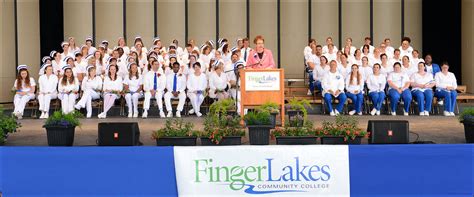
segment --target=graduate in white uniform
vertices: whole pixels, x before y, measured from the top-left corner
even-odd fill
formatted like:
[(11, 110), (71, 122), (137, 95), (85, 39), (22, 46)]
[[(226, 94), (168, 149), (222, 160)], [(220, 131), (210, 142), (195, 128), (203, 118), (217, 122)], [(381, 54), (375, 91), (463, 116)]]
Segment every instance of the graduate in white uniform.
[(380, 54), (381, 56), (380, 50), (379, 48), (375, 48), (372, 54), (369, 55), (369, 63), (371, 66), (371, 68), (373, 64), (378, 63), (380, 64), (381, 63)]
[(177, 39), (173, 39), (172, 43), (173, 43), (176, 48), (176, 51), (179, 58), (180, 59), (182, 60), (183, 58), (184, 52), (183, 48), (179, 46), (179, 43)]
[[(323, 98), (327, 106), (331, 116), (336, 116), (343, 112), (343, 107), (347, 98), (344, 92), (345, 85), (343, 76), (337, 71), (337, 62), (333, 60), (330, 63), (330, 70), (326, 74), (323, 79), (322, 83), (323, 93)], [(333, 97), (335, 99), (339, 99), (339, 102), (336, 108), (333, 111), (332, 102)]]
[(371, 38), (369, 37), (365, 37), (364, 40), (364, 44), (365, 45), (361, 46), (360, 50), (364, 53), (364, 52), (363, 48), (365, 47), (366, 44), (368, 47), (368, 53), (372, 53), (374, 51), (375, 47), (371, 45)]
[(412, 66), (416, 68), (418, 67), (418, 63), (423, 62), (424, 64), (424, 60), (423, 58), (419, 58), (419, 51), (417, 50), (413, 50), (412, 53), (412, 58), (410, 58), (411, 67)]
[(320, 45), (316, 45), (312, 44), (311, 47), (312, 50), (310, 55), (304, 60), (306, 60), (305, 65), (305, 71), (308, 76), (308, 83), (309, 83), (308, 87), (308, 91), (307, 95), (313, 95), (315, 88), (315, 81), (313, 76), (313, 72), (316, 66), (320, 66), (320, 57), (322, 54), (322, 48)]
[[(330, 69), (330, 66), (328, 65), (328, 61), (326, 57), (325, 56), (321, 56), (320, 58), (320, 62), (319, 67), (317, 64), (314, 68), (313, 71), (314, 87), (318, 89), (319, 91), (323, 92), (323, 89), (322, 82), (327, 73)], [(336, 64), (337, 66), (337, 63)]]
[(86, 118), (91, 118), (92, 116), (92, 100), (95, 100), (100, 98), (100, 96), (102, 88), (102, 79), (101, 77), (96, 75), (96, 67), (90, 65), (86, 67), (87, 73), (87, 75), (83, 80), (81, 85), (82, 95), (80, 99), (74, 107), (78, 110), (82, 108), (86, 108), (87, 113)]
[(104, 57), (105, 57), (109, 56), (112, 52), (113, 50), (109, 48), (109, 42), (107, 40), (103, 40), (101, 43), (101, 45), (103, 45), (105, 50), (104, 51)]
[(60, 72), (61, 74), (62, 65), (62, 61), (61, 56), (59, 52), (53, 50), (50, 54), (51, 58), (53, 58), (52, 63), (53, 68), (53, 72), (54, 74), (59, 76)]
[(329, 44), (333, 44), (334, 48), (333, 50), (336, 51), (338, 51), (338, 48), (335, 46), (334, 46), (333, 42), (332, 37), (327, 37), (326, 40), (326, 46), (325, 44), (322, 48), (322, 54), (324, 54), (328, 53), (329, 49), (328, 51), (328, 46)]
[(39, 85), (38, 102), (39, 100), (39, 109), (41, 113), (40, 119), (47, 119), (49, 116), (50, 103), (51, 99), (56, 99), (57, 97), (58, 78), (57, 77), (53, 72), (52, 65), (50, 64), (43, 64), (42, 66), (42, 70), (44, 70), (44, 74), (40, 76), (38, 81)]
[(222, 62), (218, 61), (218, 62), (214, 64), (214, 72), (210, 75), (209, 82), (209, 97), (212, 98), (217, 98), (217, 100), (225, 99), (229, 98), (229, 95), (227, 91), (230, 85), (226, 74), (224, 73), (223, 72), (224, 68), (224, 64)]
[(410, 78), (411, 82), (412, 90), (412, 95), (416, 100), (418, 104), (419, 112), (420, 116), (429, 116), (429, 112), (431, 109), (432, 104), (433, 100), (433, 93), (432, 89), (435, 85), (435, 82), (433, 77), (432, 74), (425, 72), (425, 65), (422, 61), (418, 65), (418, 72), (413, 74)]
[(412, 66), (412, 65), (408, 56), (403, 56), (402, 61), (402, 69), (401, 69), (403, 73), (407, 74), (407, 76), (411, 76), (412, 75), (418, 71), (416, 67)]
[[(75, 54), (75, 63), (74, 61), (75, 67), (79, 72), (80, 73), (84, 76), (83, 77), (87, 74), (87, 70), (86, 69), (88, 64), (87, 60), (85, 60), (80, 52), (77, 51), (73, 54)], [(82, 81), (82, 80), (83, 79), (79, 80)]]
[(123, 82), (124, 86), (125, 93), (125, 99), (127, 104), (128, 110), (128, 118), (137, 118), (138, 116), (138, 99), (143, 97), (142, 86), (143, 80), (141, 75), (140, 75), (138, 66), (135, 61), (128, 64), (128, 66), (129, 74), (125, 77)]
[(103, 92), (104, 108), (103, 112), (98, 115), (98, 118), (106, 118), (107, 113), (114, 104), (116, 99), (120, 99), (123, 89), (123, 82), (122, 78), (118, 75), (118, 67), (116, 64), (112, 64), (108, 66), (108, 75), (104, 77), (103, 88)]
[(342, 74), (344, 78), (348, 78), (347, 77), (351, 71), (352, 70), (351, 65), (350, 65), (346, 54), (341, 54), (341, 60), (339, 64), (338, 62), (338, 72), (340, 72)]
[(213, 55), (210, 53), (211, 51), (209, 46), (205, 44), (201, 46), (201, 53), (200, 58), (201, 62), (202, 62), (207, 65), (211, 64), (210, 63), (210, 59), (213, 58), (214, 55)]
[(358, 68), (359, 67), (356, 63), (351, 66), (351, 71), (347, 78), (346, 79), (346, 94), (347, 98), (351, 99), (354, 106), (353, 110), (349, 111), (349, 115), (353, 115), (355, 114), (362, 115), (362, 107), (364, 96), (364, 79)]
[(76, 45), (75, 38), (73, 37), (69, 37), (68, 40), (69, 46), (68, 50), (69, 50), (68, 54), (75, 54), (75, 52), (79, 51), (80, 53), (80, 48)]
[(181, 117), (181, 113), (183, 109), (185, 103), (186, 97), (186, 91), (185, 93), (186, 85), (186, 76), (181, 73), (179, 73), (180, 65), (177, 61), (172, 64), (172, 70), (173, 72), (167, 75), (166, 80), (166, 87), (167, 91), (164, 95), (164, 98), (167, 111), (167, 117), (169, 118), (173, 117), (172, 110), (171, 99), (179, 99), (178, 104), (176, 110), (176, 117)]
[(205, 74), (202, 73), (201, 69), (201, 65), (198, 61), (193, 65), (194, 69), (194, 73), (190, 73), (188, 77), (187, 84), (187, 95), (191, 102), (193, 109), (189, 110), (189, 114), (193, 114), (195, 113), (198, 117), (202, 116), (200, 109), (201, 105), (204, 100), (205, 96), (206, 98), (205, 92), (207, 88), (208, 84), (207, 85), (208, 81), (205, 75)]
[(327, 53), (323, 54), (328, 60), (328, 62), (333, 61), (331, 60), (336, 60), (337, 58), (337, 50), (335, 50), (335, 46), (332, 44), (328, 44), (328, 49)]
[(457, 90), (456, 92), (457, 85), (457, 81), (455, 76), (453, 73), (448, 71), (449, 69), (449, 65), (446, 61), (441, 64), (441, 72), (436, 73), (435, 77), (436, 85), (436, 91), (435, 96), (441, 99), (444, 98), (444, 104), (445, 108), (444, 115), (447, 116), (455, 116), (454, 112), (455, 104), (456, 106)]
[(314, 39), (309, 39), (307, 47), (306, 45), (303, 51), (303, 53), (305, 60), (306, 61), (307, 61), (313, 53), (312, 50), (313, 52), (312, 47), (312, 45), (316, 46), (316, 40)]
[(386, 77), (385, 75), (381, 73), (381, 68), (380, 64), (376, 63), (373, 67), (373, 74), (370, 75), (366, 81), (369, 92), (369, 97), (372, 101), (374, 107), (373, 108), (370, 113), (372, 116), (376, 115), (380, 115), (380, 111), (385, 97)]
[(400, 51), (399, 49), (395, 49), (394, 52), (394, 53), (391, 59), (389, 59), (389, 63), (390, 65), (394, 65), (397, 62), (399, 62), (401, 65), (402, 61), (402, 56), (400, 56)]
[(155, 98), (158, 105), (160, 116), (162, 118), (166, 117), (163, 110), (163, 98), (164, 90), (166, 87), (166, 77), (163, 72), (159, 72), (160, 64), (156, 59), (152, 63), (152, 67), (150, 71), (148, 71), (143, 81), (143, 88), (145, 97), (144, 98), (144, 110), (141, 118), (147, 118), (149, 107), (150, 109), (151, 98)]
[(65, 41), (64, 40), (61, 44), (61, 45), (63, 52), (61, 54), (61, 58), (63, 59), (68, 56), (72, 56), (73, 54), (74, 53), (69, 53), (69, 43)]
[(362, 53), (362, 57), (369, 57), (372, 52), (370, 50), (370, 46), (368, 45), (363, 45), (361, 48)]
[(404, 37), (403, 39), (402, 37), (402, 42), (400, 47), (399, 48), (400, 52), (400, 56), (402, 57), (407, 56), (411, 59), (412, 59), (412, 56), (413, 48), (414, 47), (410, 46), (411, 40), (409, 37)]
[(410, 90), (409, 91), (410, 81), (409, 76), (401, 71), (401, 64), (398, 62), (396, 62), (393, 67), (394, 67), (394, 71), (388, 75), (387, 80), (387, 81), (389, 85), (389, 89), (388, 96), (390, 99), (391, 114), (396, 117), (396, 111), (400, 98), (402, 98), (404, 105), (404, 116), (408, 116), (411, 100), (412, 102), (412, 96)]
[(249, 56), (252, 49), (250, 47), (250, 43), (248, 38), (244, 38), (243, 41), (243, 48), (241, 49), (241, 53), (243, 61), (246, 62), (248, 57)]
[(346, 51), (344, 51), (348, 56), (355, 53), (356, 47), (355, 48), (352, 44), (352, 40), (353, 42), (352, 38), (348, 37), (350, 38), (346, 38), (345, 47), (346, 48), (347, 46), (348, 50), (347, 52), (349, 53), (346, 53)]
[(35, 98), (36, 83), (35, 82), (34, 78), (30, 77), (27, 65), (19, 65), (17, 68), (18, 74), (13, 86), (12, 90), (16, 91), (15, 92), (14, 101), (14, 108), (13, 115), (17, 117), (18, 119), (22, 119), (22, 118), (26, 104), (31, 100)]
[(380, 73), (386, 77), (389, 73), (393, 72), (393, 63), (391, 66), (388, 61), (388, 57), (387, 54), (382, 54), (380, 55), (381, 63), (379, 64), (380, 68)]
[(394, 52), (395, 49), (391, 46), (391, 42), (390, 38), (385, 38), (384, 41), (385, 47), (385, 51), (389, 58), (389, 59), (393, 56)]
[(362, 64), (359, 68), (359, 72), (361, 73), (362, 77), (363, 80), (365, 81), (368, 77), (369, 76), (371, 75), (373, 71), (371, 66), (369, 65), (369, 61), (367, 57), (363, 57), (362, 60)]
[(362, 55), (361, 50), (357, 49), (355, 50), (357, 51), (355, 51), (353, 56), (350, 56), (349, 61), (351, 65), (353, 64), (362, 65)]
[[(49, 56), (44, 56), (42, 59), (42, 64), (39, 71), (38, 75), (40, 76), (45, 74), (45, 70), (43, 69), (45, 69), (44, 65), (49, 64), (52, 66), (52, 64), (51, 57)], [(53, 73), (54, 75), (54, 72)]]
[(95, 51), (97, 52), (94, 52), (93, 56), (95, 60), (96, 74), (99, 75), (105, 75), (106, 73), (106, 65), (110, 63), (109, 61), (111, 60), (110, 57), (106, 60), (103, 59), (103, 56), (101, 52), (99, 51)]
[(125, 39), (123, 37), (119, 37), (118, 39), (116, 48), (120, 47), (121, 48), (123, 49), (124, 53), (124, 54), (128, 55), (130, 53), (130, 49), (127, 45)]
[(64, 66), (63, 69), (64, 74), (63, 76), (59, 81), (58, 90), (59, 94), (58, 97), (61, 101), (61, 105), (62, 111), (65, 115), (74, 111), (74, 106), (78, 97), (79, 86), (79, 82), (77, 78), (74, 76), (72, 68), (69, 66)]
[(88, 50), (88, 54), (92, 54), (97, 50), (93, 45), (92, 47), (93, 40), (91, 36), (88, 36), (85, 41), (85, 45), (87, 46)]

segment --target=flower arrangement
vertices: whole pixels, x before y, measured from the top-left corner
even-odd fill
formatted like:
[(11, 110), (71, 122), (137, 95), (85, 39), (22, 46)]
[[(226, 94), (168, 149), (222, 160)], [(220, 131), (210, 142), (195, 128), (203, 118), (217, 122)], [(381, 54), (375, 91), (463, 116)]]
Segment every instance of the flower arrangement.
[(232, 136), (245, 136), (245, 130), (240, 123), (241, 119), (237, 116), (225, 115), (227, 116), (214, 116), (210, 115), (206, 117), (204, 123), (204, 130), (201, 135), (203, 137), (208, 137), (214, 144), (219, 144), (221, 140), (225, 137)]
[(79, 118), (81, 118), (84, 116), (78, 111), (76, 110), (72, 112), (67, 114), (62, 113), (62, 111), (55, 111), (52, 116), (49, 116), (44, 125), (44, 127), (58, 127), (56, 126), (63, 127), (71, 127), (80, 126), (81, 122), (80, 124)]
[(343, 137), (345, 142), (349, 139), (354, 139), (357, 137), (367, 137), (368, 133), (364, 130), (358, 127), (358, 121), (355, 117), (347, 116), (337, 116), (335, 122), (323, 121), (322, 126), (322, 127), (316, 129), (315, 131), (316, 135), (322, 136), (326, 136)]
[(176, 118), (174, 119), (167, 119), (165, 125), (165, 127), (158, 130), (152, 133), (152, 138), (154, 139), (158, 139), (164, 137), (194, 137), (198, 136), (198, 132), (193, 130), (194, 125), (190, 122), (185, 122), (181, 119)]

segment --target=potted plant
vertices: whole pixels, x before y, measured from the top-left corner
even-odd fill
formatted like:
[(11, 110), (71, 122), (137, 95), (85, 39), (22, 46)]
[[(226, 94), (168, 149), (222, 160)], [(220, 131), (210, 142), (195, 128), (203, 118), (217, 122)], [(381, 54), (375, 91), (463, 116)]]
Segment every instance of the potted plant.
[(460, 113), (458, 120), (459, 118), (460, 123), (463, 123), (464, 126), (466, 143), (474, 143), (474, 108), (465, 108), (461, 114)]
[(286, 123), (284, 127), (279, 127), (273, 130), (272, 132), (272, 136), (276, 138), (276, 144), (281, 145), (301, 145), (316, 144), (317, 140), (318, 137), (314, 131), (313, 126), (311, 122), (306, 122), (304, 126), (302, 127), (291, 127), (288, 123), (287, 125)]
[(276, 126), (276, 117), (279, 113), (280, 112), (279, 105), (276, 103), (271, 102), (267, 102), (262, 105), (256, 108), (257, 111), (268, 111), (270, 114), (270, 120), (273, 127), (274, 129)]
[(198, 134), (197, 132), (193, 130), (194, 125), (192, 123), (188, 122), (185, 123), (182, 119), (174, 118), (176, 119), (166, 119), (165, 127), (158, 130), (152, 133), (152, 138), (156, 140), (157, 146), (196, 146), (196, 141)]
[[(286, 106), (287, 112), (289, 119), (290, 126), (302, 126), (304, 125), (304, 121), (307, 120), (307, 109), (305, 108), (312, 108), (309, 100), (292, 98), (292, 100), (291, 98)], [(301, 116), (304, 118), (302, 119), (299, 117), (296, 116)]]
[(348, 116), (337, 116), (335, 122), (323, 121), (322, 127), (316, 130), (316, 135), (321, 135), (321, 144), (361, 144), (361, 140), (363, 137), (367, 137), (367, 132), (364, 130), (358, 127), (358, 121), (356, 118)]
[(244, 120), (247, 126), (249, 133), (249, 140), (251, 145), (267, 145), (269, 144), (270, 130), (272, 127), (270, 120), (270, 113), (266, 111), (250, 111), (244, 116)]
[(67, 114), (62, 113), (62, 111), (55, 111), (52, 116), (47, 119), (43, 127), (46, 129), (47, 134), (48, 146), (72, 146), (74, 141), (74, 137), (75, 131), (76, 126), (80, 126), (79, 118), (83, 117), (80, 112), (76, 110), (72, 112)]
[(245, 135), (245, 131), (240, 123), (241, 119), (239, 116), (233, 116), (229, 115), (225, 116), (214, 116), (210, 115), (205, 118), (204, 126), (204, 130), (201, 135), (201, 145), (241, 145), (241, 138)]
[(236, 112), (235, 100), (234, 100), (230, 98), (226, 99), (223, 99), (215, 102), (210, 105), (209, 110), (209, 114), (212, 115), (222, 115), (220, 114), (228, 115), (226, 114), (232, 115), (234, 115), (238, 114)]
[(18, 130), (16, 129), (21, 127), (21, 125), (13, 116), (9, 116), (4, 114), (4, 111), (2, 106), (0, 106), (0, 146), (4, 145), (8, 137), (9, 133), (13, 133), (17, 131)]

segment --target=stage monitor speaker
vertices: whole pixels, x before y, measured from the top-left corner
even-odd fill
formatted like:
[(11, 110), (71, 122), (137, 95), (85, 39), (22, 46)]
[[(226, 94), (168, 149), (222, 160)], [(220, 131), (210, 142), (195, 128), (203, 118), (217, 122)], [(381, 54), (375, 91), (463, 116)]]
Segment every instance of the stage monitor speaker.
[(137, 122), (131, 122), (127, 123), (121, 122), (104, 122), (98, 124), (98, 140), (97, 144), (100, 146), (128, 146), (141, 145), (139, 138), (140, 134), (138, 124)]
[(370, 144), (409, 144), (409, 122), (405, 120), (369, 120), (368, 125), (367, 131), (370, 132), (369, 143)]

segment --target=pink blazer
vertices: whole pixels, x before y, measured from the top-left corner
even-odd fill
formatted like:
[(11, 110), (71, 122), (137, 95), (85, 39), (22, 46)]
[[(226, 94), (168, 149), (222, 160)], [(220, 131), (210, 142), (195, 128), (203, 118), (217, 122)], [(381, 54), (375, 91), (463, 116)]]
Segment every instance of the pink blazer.
[(273, 56), (271, 51), (267, 49), (264, 49), (262, 59), (259, 58), (257, 53), (256, 50), (251, 50), (251, 51), (247, 59), (246, 66), (249, 66), (246, 68), (253, 69), (272, 69), (276, 68), (274, 61)]

